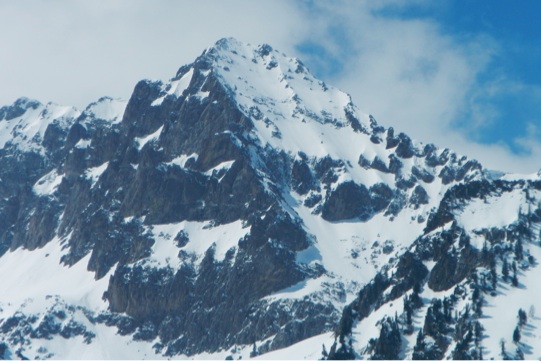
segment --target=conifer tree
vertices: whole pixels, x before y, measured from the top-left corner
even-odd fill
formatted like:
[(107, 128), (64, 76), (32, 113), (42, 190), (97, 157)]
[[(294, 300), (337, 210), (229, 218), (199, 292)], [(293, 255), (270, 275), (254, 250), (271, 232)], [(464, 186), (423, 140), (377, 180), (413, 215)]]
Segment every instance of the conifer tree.
[(513, 342), (517, 344), (520, 340), (521, 339), (521, 335), (519, 327), (517, 326), (514, 331), (513, 334)]
[(522, 309), (519, 309), (518, 314), (518, 318), (520, 327), (525, 326), (527, 323), (527, 316), (526, 312)]
[(496, 290), (497, 286), (497, 273), (494, 260), (492, 260), (490, 265), (490, 269), (492, 288), (494, 290)]
[(505, 347), (505, 340), (502, 338), (500, 341), (501, 352), (500, 354), (504, 360), (507, 359), (508, 359)]
[(509, 274), (509, 267), (506, 259), (504, 257), (502, 268), (502, 272), (503, 280), (507, 282), (507, 281)]
[(523, 259), (523, 247), (522, 242), (519, 238), (515, 243), (514, 251), (515, 253), (516, 259), (521, 260)]

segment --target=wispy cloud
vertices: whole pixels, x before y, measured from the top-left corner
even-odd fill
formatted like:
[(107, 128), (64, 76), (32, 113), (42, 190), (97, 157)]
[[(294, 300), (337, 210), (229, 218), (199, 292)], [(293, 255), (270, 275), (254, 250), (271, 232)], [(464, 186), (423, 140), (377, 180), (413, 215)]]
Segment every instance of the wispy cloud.
[[(366, 112), (373, 114), (380, 123), (405, 132), (420, 140), (451, 148), (480, 160), (489, 168), (532, 172), (541, 166), (541, 149), (536, 114), (541, 114), (541, 91), (538, 86), (515, 79), (496, 65), (503, 48), (497, 39), (485, 34), (456, 33), (446, 30), (429, 14), (444, 11), (446, 4), (425, 0), (341, 1), (309, 1), (295, 2), (280, 0), (269, 2), (238, 0), (223, 1), (63, 0), (19, 0), (15, 2), (0, 2), (0, 42), (2, 49), (0, 60), (0, 104), (11, 103), (18, 95), (82, 107), (103, 95), (128, 97), (134, 84), (141, 78), (167, 79), (172, 76), (179, 66), (192, 61), (205, 48), (223, 36), (233, 36), (250, 43), (268, 43), (293, 56), (297, 56), (325, 80), (352, 94), (355, 103)], [(502, 127), (509, 127), (506, 134), (500, 134)]]
[[(311, 18), (310, 26), (315, 37), (328, 40), (319, 42), (319, 46), (326, 46), (329, 53), (341, 51), (342, 55), (335, 58), (341, 63), (335, 66), (341, 73), (328, 74), (338, 86), (351, 93), (356, 104), (376, 117), (380, 123), (408, 133), (417, 139), (451, 148), (478, 159), (488, 167), (512, 171), (532, 172), (541, 167), (538, 138), (527, 131), (526, 122), (531, 120), (517, 117), (513, 119), (508, 110), (519, 103), (539, 104), (541, 96), (537, 94), (537, 87), (512, 80), (494, 65), (502, 49), (497, 39), (485, 34), (454, 34), (447, 32), (429, 16), (413, 16), (402, 8), (414, 6), (418, 15), (436, 11), (434, 2), (418, 1), (390, 1), (381, 2), (329, 2), (305, 3)], [(505, 136), (497, 137), (501, 127), (508, 127)], [(338, 25), (342, 34), (339, 40), (334, 35)], [(319, 57), (307, 51), (307, 57)], [(516, 103), (510, 102), (513, 95)], [(500, 124), (507, 117), (507, 122)]]
[(204, 49), (222, 37), (234, 36), (246, 42), (275, 44), (285, 51), (293, 51), (295, 39), (304, 35), (303, 24), (297, 22), (297, 10), (286, 1), (256, 2), (237, 0), (225, 1), (209, 1), (187, 0), (182, 1), (102, 0), (53, 0), (45, 2), (38, 0), (21, 0), (13, 2), (0, 2), (0, 42), (2, 46), (0, 60), (0, 103), (5, 104), (20, 96), (34, 97), (43, 100), (76, 105), (80, 107), (104, 95), (127, 97), (138, 80), (145, 78), (166, 79), (174, 75), (178, 67), (194, 60)]

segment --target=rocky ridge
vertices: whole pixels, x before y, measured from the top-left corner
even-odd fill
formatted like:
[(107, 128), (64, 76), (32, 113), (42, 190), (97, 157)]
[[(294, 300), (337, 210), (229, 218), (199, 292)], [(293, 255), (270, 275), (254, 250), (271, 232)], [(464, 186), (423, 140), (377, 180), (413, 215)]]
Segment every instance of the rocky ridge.
[[(237, 358), (247, 352), (253, 357), (322, 335), (334, 335), (321, 356), (331, 358), (405, 358), (484, 355), (480, 333), (464, 344), (459, 341), (482, 324), (478, 310), (509, 281), (493, 271), (505, 262), (518, 279), (536, 266), (539, 180), (491, 178), (478, 162), (430, 144), (424, 145), (377, 124), (374, 118), (359, 111), (346, 94), (315, 78), (300, 60), (289, 58), (268, 45), (250, 46), (229, 38), (220, 40), (167, 82), (139, 81), (128, 102), (103, 97), (83, 111), (24, 99), (0, 109), (0, 270), (28, 275), (32, 262), (43, 262), (42, 278), (71, 273), (76, 292), (56, 284), (38, 292), (22, 291), (25, 282), (6, 283), (7, 289), (21, 294), (1, 300), (0, 329), (5, 351), (16, 357), (82, 357), (62, 350), (88, 350), (89, 357), (100, 358), (111, 355), (102, 335), (109, 335), (135, 357), (226, 355)], [(493, 217), (493, 207), (509, 208), (504, 217)], [(434, 326), (430, 320), (441, 313), (448, 318)], [(478, 212), (486, 215), (473, 225), (469, 220)], [(411, 320), (425, 319), (422, 328)], [(143, 351), (132, 351), (134, 340)]]

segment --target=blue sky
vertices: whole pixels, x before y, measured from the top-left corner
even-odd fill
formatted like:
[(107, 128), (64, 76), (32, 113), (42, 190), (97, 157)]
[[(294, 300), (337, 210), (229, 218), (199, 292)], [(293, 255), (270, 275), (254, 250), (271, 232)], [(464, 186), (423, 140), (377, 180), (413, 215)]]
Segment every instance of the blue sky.
[[(451, 120), (451, 125), (471, 141), (482, 144), (498, 144), (506, 146), (515, 155), (532, 155), (532, 149), (520, 139), (529, 138), (540, 141), (538, 126), (541, 125), (541, 26), (539, 18), (541, 11), (541, 1), (529, 0), (519, 2), (507, 0), (498, 1), (482, 0), (451, 0), (443, 2), (420, 1), (416, 2), (392, 2), (370, 11), (375, 17), (406, 22), (422, 21), (433, 24), (440, 34), (451, 38), (458, 44), (467, 44), (480, 39), (491, 49), (490, 59), (486, 63), (475, 75), (476, 87), (467, 95), (477, 106), (486, 110), (491, 115), (482, 122), (477, 122), (475, 111), (466, 107)], [(339, 78), (342, 72), (349, 71), (343, 62), (349, 58), (322, 46), (315, 38), (297, 44), (296, 49), (305, 57), (309, 59), (314, 72), (322, 78)], [(347, 35), (350, 24), (336, 21), (327, 29), (327, 36), (335, 42), (342, 52), (349, 53), (355, 50), (352, 44), (355, 40)], [(318, 7), (317, 2), (307, 1), (305, 5), (308, 12), (325, 13), (327, 9)]]
[[(432, 17), (441, 25), (443, 31), (459, 38), (474, 35), (486, 35), (491, 37), (497, 42), (498, 50), (493, 59), (479, 78), (480, 84), (489, 84), (494, 78), (505, 77), (510, 81), (526, 85), (521, 89), (510, 89), (503, 91), (492, 97), (486, 96), (479, 101), (491, 103), (497, 110), (497, 114), (489, 125), (483, 127), (471, 136), (478, 141), (487, 143), (506, 142), (514, 152), (521, 153), (528, 151), (513, 139), (527, 136), (529, 123), (541, 123), (541, 101), (540, 94), (532, 94), (530, 86), (537, 88), (541, 86), (541, 25), (539, 18), (541, 11), (541, 2), (533, 0), (519, 1), (480, 1), (452, 0), (443, 7), (432, 12), (411, 8), (403, 12), (398, 11), (395, 16)], [(460, 125), (468, 122), (468, 117), (456, 120)]]
[(151, 2), (144, 0), (20, 0), (0, 2), (0, 47), (0, 104), (10, 104), (21, 95), (81, 108), (104, 95), (128, 98), (137, 80), (145, 78), (168, 80), (181, 65), (191, 62), (206, 48), (222, 37), (231, 36), (253, 44), (268, 43), (291, 56), (297, 56), (321, 79), (351, 94), (354, 102), (362, 111), (372, 114), (382, 124), (405, 132), (416, 139), (450, 148), (479, 160), (488, 168), (520, 172), (536, 172), (541, 166), (541, 73), (538, 69), (541, 62), (541, 26), (536, 18), (541, 14), (541, 1), (479, 0), (297, 0), (252, 1), (248, 0), (155, 0)]

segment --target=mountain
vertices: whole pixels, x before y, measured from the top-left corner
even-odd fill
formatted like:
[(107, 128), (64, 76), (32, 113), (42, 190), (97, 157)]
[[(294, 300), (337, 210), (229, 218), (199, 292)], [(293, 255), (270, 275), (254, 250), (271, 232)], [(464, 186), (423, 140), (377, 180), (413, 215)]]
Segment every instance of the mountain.
[(540, 320), (534, 313), (540, 306), (535, 285), (540, 274), (541, 180), (538, 176), (501, 175), (485, 170), (479, 162), (380, 126), (373, 117), (360, 111), (346, 94), (315, 78), (300, 60), (290, 58), (267, 45), (253, 46), (229, 38), (220, 40), (189, 65), (181, 67), (169, 82), (143, 80), (137, 84), (128, 102), (104, 97), (82, 110), (22, 98), (0, 109), (0, 268), (2, 291), (0, 298), (0, 354), (7, 358), (277, 358), (380, 359), (499, 358), (540, 357)]

